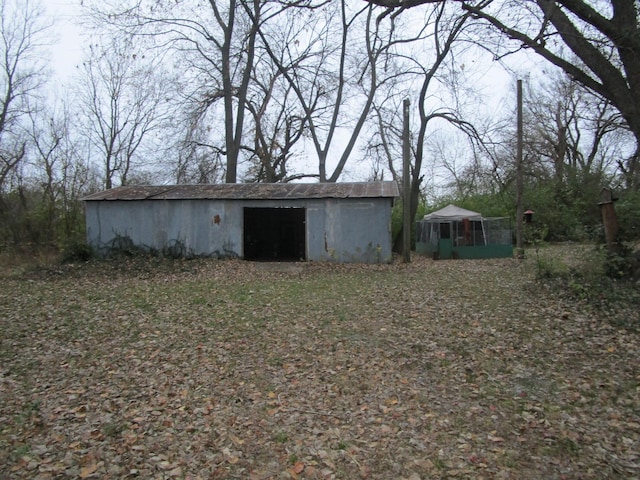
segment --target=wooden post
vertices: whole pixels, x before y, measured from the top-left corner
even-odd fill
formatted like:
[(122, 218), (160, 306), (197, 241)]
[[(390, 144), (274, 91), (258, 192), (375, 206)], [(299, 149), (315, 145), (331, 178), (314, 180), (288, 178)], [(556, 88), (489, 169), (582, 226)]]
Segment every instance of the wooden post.
[(524, 258), (523, 233), (523, 186), (524, 182), (523, 163), (523, 133), (522, 80), (517, 80), (517, 145), (516, 168), (516, 254), (519, 259)]
[(410, 212), (411, 208), (410, 204), (411, 200), (410, 170), (409, 166), (410, 162), (409, 113), (410, 101), (406, 98), (403, 103), (403, 249), (403, 263), (410, 263), (411, 231), (412, 229)]
[(601, 192), (601, 202), (599, 202), (603, 223), (606, 242), (609, 252), (613, 253), (617, 251), (619, 247), (617, 242), (618, 226), (614, 203), (617, 199), (613, 197), (612, 191), (604, 187)]

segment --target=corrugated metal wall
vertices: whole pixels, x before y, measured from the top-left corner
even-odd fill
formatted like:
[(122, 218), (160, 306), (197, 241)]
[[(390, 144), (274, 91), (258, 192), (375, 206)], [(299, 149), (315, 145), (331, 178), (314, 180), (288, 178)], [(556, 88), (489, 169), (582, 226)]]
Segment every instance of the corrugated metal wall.
[(144, 249), (159, 251), (180, 252), (188, 256), (243, 257), (243, 211), (244, 207), (259, 208), (306, 208), (306, 259), (313, 261), (351, 262), (366, 263), (385, 263), (391, 261), (391, 198), (370, 198), (336, 199), (324, 199), (268, 200), (208, 200), (202, 199), (172, 200), (86, 201), (87, 240), (99, 253), (106, 254), (115, 244), (127, 242)]

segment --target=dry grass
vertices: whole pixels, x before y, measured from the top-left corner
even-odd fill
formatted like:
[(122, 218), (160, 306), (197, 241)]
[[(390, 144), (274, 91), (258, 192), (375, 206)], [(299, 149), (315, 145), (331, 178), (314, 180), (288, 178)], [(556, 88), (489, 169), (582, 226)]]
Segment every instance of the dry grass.
[(309, 264), (257, 264), (238, 261), (191, 261), (129, 260), (123, 264), (95, 263), (35, 269), (14, 269), (0, 281), (0, 363), (0, 478), (297, 478), (301, 479), (478, 478), (630, 478), (640, 476), (640, 416), (639, 335), (613, 326), (582, 304), (571, 302), (536, 284), (531, 260), (434, 261), (418, 257), (409, 265), (368, 266)]

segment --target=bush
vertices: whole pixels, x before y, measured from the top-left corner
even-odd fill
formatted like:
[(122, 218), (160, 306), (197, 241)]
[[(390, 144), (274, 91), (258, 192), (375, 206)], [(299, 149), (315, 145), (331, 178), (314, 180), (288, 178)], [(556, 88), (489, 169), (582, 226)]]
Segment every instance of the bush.
[(606, 275), (611, 278), (616, 279), (630, 279), (632, 280), (640, 278), (640, 250), (634, 252), (632, 247), (627, 244), (621, 243), (617, 251), (607, 252), (604, 266)]
[(135, 244), (129, 236), (117, 234), (109, 243), (107, 257), (144, 257), (149, 256), (150, 253), (154, 253), (150, 249), (146, 249)]
[(619, 238), (624, 241), (640, 240), (640, 191), (626, 191), (621, 194), (619, 200), (616, 204), (616, 213), (619, 226)]
[(566, 279), (568, 277), (569, 269), (562, 262), (558, 262), (556, 259), (548, 258), (545, 256), (540, 256), (538, 250), (536, 250), (536, 257), (535, 261), (536, 271), (536, 278), (539, 280)]
[(83, 241), (75, 241), (66, 245), (63, 250), (61, 259), (62, 263), (84, 262), (89, 260), (93, 257), (94, 253), (92, 247)]
[(630, 246), (625, 246), (615, 253), (608, 252), (604, 245), (600, 245), (576, 254), (577, 248), (573, 247), (562, 254), (556, 254), (563, 248), (555, 246), (543, 251), (536, 250), (535, 271), (537, 280), (549, 286), (555, 291), (584, 302), (594, 308), (604, 311), (611, 324), (634, 330), (640, 329), (640, 325), (634, 319), (638, 317), (628, 313), (632, 311), (637, 312), (640, 307), (640, 294), (636, 283), (640, 278), (640, 251), (634, 251)]

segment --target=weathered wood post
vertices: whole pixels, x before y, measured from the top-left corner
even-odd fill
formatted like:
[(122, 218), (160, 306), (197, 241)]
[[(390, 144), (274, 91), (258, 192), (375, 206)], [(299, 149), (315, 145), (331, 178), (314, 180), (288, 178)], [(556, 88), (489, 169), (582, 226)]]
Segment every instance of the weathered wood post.
[(523, 156), (523, 109), (522, 86), (522, 80), (517, 80), (517, 141), (516, 164), (516, 255), (518, 259), (523, 259), (525, 255), (523, 237), (523, 199), (524, 179)]
[(410, 142), (409, 113), (410, 103), (409, 99), (405, 99), (403, 103), (403, 263), (410, 263), (410, 248), (412, 220), (411, 217), (411, 203), (410, 158)]
[(617, 251), (619, 247), (617, 240), (618, 229), (619, 229), (615, 212), (614, 203), (617, 199), (613, 195), (612, 191), (606, 187), (601, 190), (601, 201), (599, 202), (604, 228), (605, 237), (608, 250), (612, 253)]

